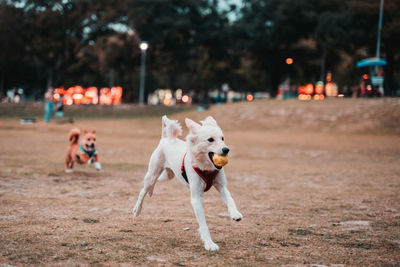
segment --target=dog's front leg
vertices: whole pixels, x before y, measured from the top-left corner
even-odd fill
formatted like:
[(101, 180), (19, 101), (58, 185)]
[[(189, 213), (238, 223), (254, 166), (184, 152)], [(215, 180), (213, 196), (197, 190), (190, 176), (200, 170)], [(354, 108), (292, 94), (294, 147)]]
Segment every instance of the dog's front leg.
[(233, 199), (226, 185), (226, 179), (225, 175), (221, 170), (221, 172), (218, 178), (219, 178), (214, 185), (219, 192), (221, 198), (223, 202), (227, 205), (229, 214), (231, 218), (232, 219), (236, 221), (240, 221), (243, 217), (241, 213), (239, 212)]
[(96, 154), (93, 156), (94, 160), (94, 166), (96, 170), (101, 170), (101, 165), (99, 161), (98, 154)]
[(208, 227), (206, 223), (204, 212), (202, 204), (202, 197), (203, 193), (201, 189), (202, 188), (200, 183), (199, 182), (197, 183), (191, 183), (190, 185), (191, 197), (191, 203), (194, 210), (195, 215), (199, 225), (199, 233), (202, 241), (206, 250), (215, 251), (219, 249), (218, 245), (216, 244), (212, 241)]

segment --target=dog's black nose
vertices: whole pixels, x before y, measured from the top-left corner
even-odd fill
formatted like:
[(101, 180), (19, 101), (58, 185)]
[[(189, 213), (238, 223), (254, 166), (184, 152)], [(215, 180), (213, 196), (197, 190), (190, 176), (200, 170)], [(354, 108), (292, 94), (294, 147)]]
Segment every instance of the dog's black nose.
[(222, 150), (223, 154), (225, 154), (225, 155), (229, 153), (230, 149), (227, 147), (223, 147)]

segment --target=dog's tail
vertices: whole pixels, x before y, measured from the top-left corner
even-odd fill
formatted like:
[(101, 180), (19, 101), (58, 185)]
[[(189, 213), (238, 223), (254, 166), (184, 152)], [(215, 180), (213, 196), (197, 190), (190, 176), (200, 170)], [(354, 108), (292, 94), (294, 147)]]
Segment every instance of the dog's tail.
[(165, 114), (162, 118), (162, 138), (168, 138), (172, 139), (176, 138), (182, 134), (182, 130), (181, 126), (177, 120), (169, 120)]
[(69, 133), (69, 140), (71, 144), (75, 144), (79, 142), (78, 141), (80, 134), (80, 130), (76, 128), (72, 129)]

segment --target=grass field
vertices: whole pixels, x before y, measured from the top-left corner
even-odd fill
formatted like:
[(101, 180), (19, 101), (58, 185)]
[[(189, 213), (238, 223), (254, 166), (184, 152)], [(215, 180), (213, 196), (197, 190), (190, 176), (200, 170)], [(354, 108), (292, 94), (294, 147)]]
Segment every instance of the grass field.
[[(171, 110), (124, 106), (119, 108), (83, 107), (67, 109), (66, 116), (74, 118), (74, 124), (38, 123), (31, 125), (19, 125), (19, 117), (30, 115), (40, 118), (42, 105), (24, 106), (0, 105), (0, 263), (15, 266), (33, 265), (50, 266), (100, 265), (149, 266), (312, 266), (317, 264), (328, 266), (400, 266), (400, 101), (396, 99), (345, 99), (304, 103), (293, 100), (283, 101), (261, 101), (214, 106), (210, 110), (200, 113), (188, 108)], [(207, 222), (213, 239), (221, 249), (216, 252), (205, 252), (197, 232), (198, 225), (190, 204), (189, 191), (176, 180), (157, 183), (153, 198), (146, 197), (142, 213), (137, 219), (132, 216), (132, 209), (141, 188), (149, 157), (159, 141), (161, 130), (161, 114), (166, 113), (183, 123), (185, 116), (197, 120), (213, 115), (224, 131), (226, 142), (231, 148), (230, 162), (225, 168), (228, 179), (228, 186), (244, 219), (239, 222), (231, 221), (216, 190), (212, 189), (204, 195), (204, 203)], [(75, 166), (72, 175), (63, 172), (64, 154), (68, 144), (67, 135), (72, 127), (96, 129), (99, 155), (104, 169), (98, 173), (92, 166)]]

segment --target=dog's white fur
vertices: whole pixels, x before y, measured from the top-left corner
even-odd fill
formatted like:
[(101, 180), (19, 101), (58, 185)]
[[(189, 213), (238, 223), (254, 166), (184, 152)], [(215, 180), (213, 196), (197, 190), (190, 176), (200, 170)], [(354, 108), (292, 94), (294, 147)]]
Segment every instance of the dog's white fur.
[[(206, 222), (202, 204), (202, 200), (205, 186), (203, 179), (196, 173), (192, 167), (196, 167), (202, 170), (216, 170), (208, 155), (209, 152), (223, 154), (222, 148), (227, 148), (225, 144), (222, 131), (214, 119), (210, 116), (203, 121), (201, 125), (187, 118), (185, 120), (186, 125), (189, 129), (189, 133), (186, 138), (186, 142), (177, 138), (182, 132), (180, 124), (176, 121), (163, 116), (162, 121), (162, 137), (159, 144), (152, 154), (150, 160), (147, 173), (144, 178), (144, 186), (140, 193), (135, 206), (133, 210), (134, 216), (138, 216), (141, 212), (143, 200), (147, 193), (151, 196), (153, 192), (157, 180), (171, 179), (175, 176), (185, 185), (189, 187), (191, 195), (191, 203), (197, 220), (199, 224), (199, 230), (200, 236), (206, 250), (214, 251), (219, 249), (218, 245), (213, 242)], [(219, 192), (222, 200), (227, 205), (229, 214), (232, 219), (239, 222), (243, 216), (237, 209), (236, 205), (227, 188), (227, 183), (223, 168), (222, 168), (214, 180), (213, 185)], [(185, 167), (189, 184), (187, 184), (181, 174), (181, 167), (183, 158), (186, 152)], [(213, 138), (213, 142), (208, 141)]]

